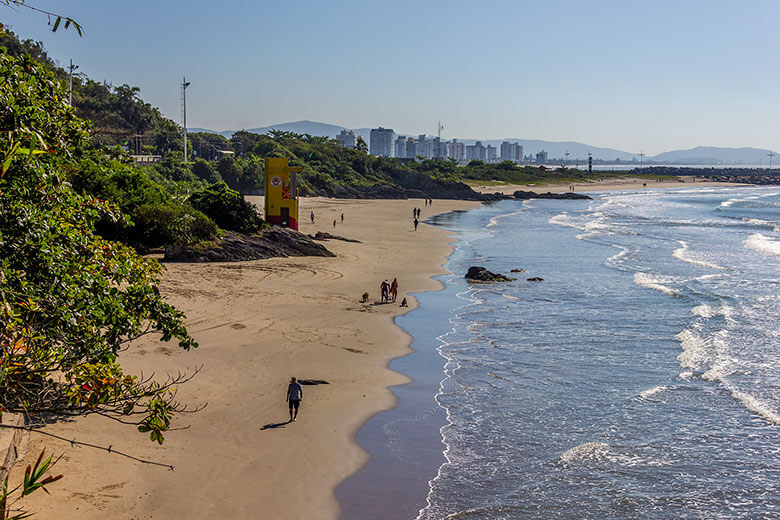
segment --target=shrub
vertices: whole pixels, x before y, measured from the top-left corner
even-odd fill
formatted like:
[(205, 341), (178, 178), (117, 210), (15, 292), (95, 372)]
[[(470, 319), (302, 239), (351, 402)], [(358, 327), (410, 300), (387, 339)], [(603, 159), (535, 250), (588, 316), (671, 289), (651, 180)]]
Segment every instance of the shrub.
[(244, 199), (240, 193), (231, 189), (224, 183), (217, 183), (191, 195), (188, 199), (189, 204), (209, 217), (219, 226), (226, 230), (249, 234), (258, 232), (265, 224), (253, 205)]
[(185, 205), (177, 204), (148, 204), (138, 208), (133, 216), (134, 223), (133, 238), (146, 245), (153, 247), (175, 244), (182, 245), (191, 244), (216, 238), (218, 231), (216, 224), (203, 213)]

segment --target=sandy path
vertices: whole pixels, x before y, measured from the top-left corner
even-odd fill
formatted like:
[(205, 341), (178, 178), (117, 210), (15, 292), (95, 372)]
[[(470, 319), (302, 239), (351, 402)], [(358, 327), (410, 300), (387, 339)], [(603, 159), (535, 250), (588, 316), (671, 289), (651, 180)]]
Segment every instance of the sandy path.
[[(380, 280), (397, 276), (400, 284), (399, 301), (409, 291), (435, 289), (439, 284), (429, 278), (439, 272), (450, 247), (443, 231), (424, 224), (414, 233), (410, 218), (413, 206), (423, 208), (423, 218), (435, 212), (477, 207), (478, 202), (438, 201), (429, 209), (421, 201), (346, 200), (313, 198), (301, 201), (302, 231), (307, 234), (320, 230), (363, 241), (359, 244), (340, 241), (325, 242), (338, 257), (275, 259), (229, 264), (168, 264), (162, 290), (168, 299), (187, 314), (189, 328), (201, 346), (189, 353), (147, 337), (121, 356), (122, 365), (131, 370), (162, 373), (203, 366), (196, 378), (180, 388), (180, 401), (193, 405), (208, 404), (201, 412), (183, 417), (176, 423), (189, 429), (167, 433), (165, 445), (157, 447), (133, 429), (96, 416), (50, 426), (48, 430), (70, 438), (105, 445), (142, 457), (174, 465), (175, 471), (144, 465), (99, 451), (69, 447), (66, 443), (32, 437), (27, 461), (43, 446), (66, 455), (56, 468), (66, 477), (51, 487), (52, 496), (36, 492), (25, 504), (43, 518), (73, 519), (134, 518), (138, 519), (215, 518), (336, 518), (339, 512), (332, 489), (366, 460), (366, 454), (353, 442), (355, 432), (372, 414), (394, 404), (387, 386), (403, 381), (404, 377), (385, 368), (390, 359), (408, 351), (408, 337), (392, 323), (392, 317), (403, 311), (397, 304), (377, 304)], [(292, 377), (327, 380), (329, 385), (305, 386), (299, 421), (287, 425), (286, 382)], [(369, 305), (358, 302), (364, 290), (370, 293)], [(318, 223), (309, 224), (309, 211), (314, 210)], [(21, 478), (18, 466), (11, 478)]]

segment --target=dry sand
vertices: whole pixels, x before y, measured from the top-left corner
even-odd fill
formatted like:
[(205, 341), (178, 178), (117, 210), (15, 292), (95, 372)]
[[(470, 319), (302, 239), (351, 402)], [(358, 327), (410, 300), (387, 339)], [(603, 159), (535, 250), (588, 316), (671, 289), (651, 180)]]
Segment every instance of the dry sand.
[[(408, 352), (409, 337), (393, 323), (391, 318), (416, 306), (415, 298), (409, 297), (409, 309), (399, 308), (400, 299), (409, 292), (438, 289), (439, 284), (430, 277), (439, 273), (451, 246), (443, 230), (423, 224), (413, 232), (412, 207), (421, 207), (423, 219), (434, 213), (478, 207), (476, 202), (436, 200), (429, 209), (419, 200), (344, 200), (315, 198), (301, 200), (302, 232), (311, 234), (319, 230), (359, 240), (361, 244), (332, 240), (325, 243), (337, 258), (281, 258), (229, 264), (168, 264), (162, 288), (167, 299), (187, 314), (187, 326), (201, 346), (190, 353), (146, 337), (119, 358), (127, 369), (162, 374), (203, 366), (194, 380), (180, 387), (179, 399), (190, 405), (208, 404), (203, 411), (177, 419), (176, 426), (190, 426), (185, 430), (168, 432), (164, 446), (157, 446), (132, 428), (97, 416), (49, 425), (47, 431), (175, 466), (174, 472), (92, 449), (71, 447), (66, 443), (33, 435), (25, 459), (30, 462), (43, 446), (64, 456), (55, 469), (66, 477), (50, 486), (51, 496), (35, 492), (24, 504), (41, 518), (76, 519), (337, 518), (339, 510), (332, 489), (368, 459), (353, 439), (357, 430), (371, 415), (394, 404), (388, 385), (403, 383), (405, 377), (386, 368), (390, 359)], [(328, 385), (306, 386), (298, 421), (287, 424), (286, 385), (291, 376), (329, 381)], [(378, 304), (380, 281), (395, 277), (401, 285), (397, 304)], [(22, 465), (17, 465), (11, 479), (21, 479)], [(371, 295), (367, 305), (358, 301), (365, 290)], [(308, 215), (313, 209), (318, 222), (310, 225)], [(262, 208), (261, 197), (252, 200)]]

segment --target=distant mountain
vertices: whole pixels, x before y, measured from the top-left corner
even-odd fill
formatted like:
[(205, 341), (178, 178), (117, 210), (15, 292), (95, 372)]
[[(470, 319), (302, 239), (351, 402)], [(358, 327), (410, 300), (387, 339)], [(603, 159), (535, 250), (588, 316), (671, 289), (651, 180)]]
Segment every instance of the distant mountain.
[(231, 130), (217, 131), (209, 129), (195, 127), (191, 127), (186, 130), (190, 133), (195, 133), (202, 132), (221, 135), (229, 139), (235, 131)]
[(741, 148), (728, 148), (700, 146), (687, 150), (680, 150), (665, 152), (657, 155), (651, 158), (653, 162), (670, 162), (682, 164), (745, 164), (760, 165), (767, 162), (769, 150), (745, 147)]
[[(504, 140), (522, 145), (524, 155), (534, 155), (541, 151), (546, 151), (550, 162), (565, 158), (568, 151), (570, 161), (586, 162), (589, 153), (597, 160), (603, 161), (640, 162), (639, 154), (616, 149), (592, 146), (583, 143), (570, 141), (562, 142), (531, 139), (508, 138), (500, 140), (481, 140), (483, 145), (491, 145), (498, 148)], [(701, 146), (687, 150), (678, 150), (666, 152), (653, 156), (644, 156), (645, 163), (682, 164), (747, 164), (760, 165), (766, 162), (769, 150), (750, 148), (726, 148)], [(272, 130), (279, 130), (334, 138), (346, 127), (322, 122), (304, 120), (300, 121), (274, 124), (269, 126), (247, 129), (251, 133), (264, 134)], [(198, 128), (189, 128), (190, 132), (207, 132), (219, 134), (229, 138), (237, 130), (216, 131)], [(357, 136), (361, 136), (369, 144), (371, 128), (352, 129)], [(474, 144), (478, 139), (469, 138), (457, 139), (467, 145)], [(397, 135), (416, 137), (418, 134), (401, 133)], [(780, 165), (780, 155), (777, 161)], [(447, 140), (452, 140), (448, 135)]]

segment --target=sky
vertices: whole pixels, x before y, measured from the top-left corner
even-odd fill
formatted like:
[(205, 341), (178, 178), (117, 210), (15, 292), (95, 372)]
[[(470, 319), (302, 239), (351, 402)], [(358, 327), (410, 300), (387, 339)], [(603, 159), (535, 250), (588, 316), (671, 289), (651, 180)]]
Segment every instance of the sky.
[(384, 126), (403, 134), (435, 134), (439, 120), (443, 123), (442, 138), (571, 140), (648, 155), (696, 146), (751, 147), (780, 150), (780, 69), (774, 59), (780, 54), (780, 0), (664, 0), (494, 0), (294, 1), (134, 0), (27, 0), (28, 5), (74, 18), (83, 26), (83, 38), (70, 29), (50, 33), (47, 16), (24, 8), (7, 7), (0, 1), (0, 21), (21, 37), (42, 41), (48, 53), (63, 67), (71, 60), (91, 79), (140, 87), (141, 97), (181, 124), (181, 82), (187, 78), (187, 126), (221, 130), (251, 128), (292, 121), (311, 120), (353, 128)]

